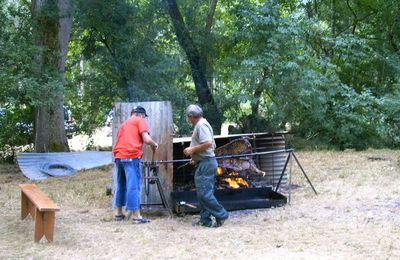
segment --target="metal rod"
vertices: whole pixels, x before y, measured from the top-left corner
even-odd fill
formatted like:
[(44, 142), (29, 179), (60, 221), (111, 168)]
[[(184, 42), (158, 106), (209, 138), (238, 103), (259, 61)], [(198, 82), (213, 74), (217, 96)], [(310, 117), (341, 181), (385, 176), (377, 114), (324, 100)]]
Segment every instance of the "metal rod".
[[(258, 152), (245, 154), (229, 155), (219, 156), (215, 157), (216, 159), (233, 158), (237, 158), (249, 156), (260, 155), (270, 154), (283, 153), (289, 153), (294, 151), (294, 149), (281, 149), (283, 150), (278, 150), (262, 152)], [(159, 163), (184, 163), (189, 162), (192, 160), (190, 159), (180, 159), (176, 160), (163, 160), (157, 162)]]
[(185, 163), (191, 161), (191, 159), (179, 159), (177, 160), (163, 160), (157, 162), (159, 163)]
[(282, 179), (288, 163), (290, 159), (290, 157), (292, 153), (293, 152), (289, 152), (288, 156), (286, 160), (285, 164), (280, 176), (279, 180), (275, 189), (275, 192), (279, 191), (278, 190)]
[(150, 164), (147, 162), (145, 162), (144, 177), (144, 182), (146, 198), (147, 201), (147, 196), (149, 196), (150, 190), (149, 179), (148, 179), (150, 176)]
[(157, 186), (160, 196), (160, 197), (164, 206), (168, 211), (171, 216), (172, 214), (172, 212), (164, 193), (163, 189), (160, 182), (159, 178), (157, 176), (156, 181)]
[[(291, 203), (291, 189), (292, 183), (291, 185), (292, 179), (292, 172), (293, 160), (290, 160), (289, 165), (289, 187), (288, 202), (289, 206)], [(293, 152), (289, 153), (292, 154), (292, 153)]]

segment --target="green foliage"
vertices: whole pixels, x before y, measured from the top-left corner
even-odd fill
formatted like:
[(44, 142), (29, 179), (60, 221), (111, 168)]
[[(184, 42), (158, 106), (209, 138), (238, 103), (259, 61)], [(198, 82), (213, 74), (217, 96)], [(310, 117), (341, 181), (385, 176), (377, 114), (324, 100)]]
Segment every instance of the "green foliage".
[[(349, 148), (364, 149), (371, 146), (376, 147), (388, 146), (395, 147), (400, 145), (395, 137), (398, 132), (398, 116), (395, 115), (398, 110), (393, 102), (399, 95), (393, 91), (399, 87), (393, 82), (398, 82), (398, 55), (388, 55), (389, 51), (377, 46), (376, 41), (345, 32), (332, 38), (329, 27), (320, 26), (323, 21), (305, 17), (302, 9), (286, 9), (275, 0), (262, 6), (237, 5), (231, 12), (236, 18), (236, 23), (231, 25), (232, 37), (228, 40), (221, 38), (223, 48), (236, 55), (227, 55), (220, 64), (221, 79), (224, 83), (222, 106), (226, 117), (231, 122), (237, 122), (242, 129), (246, 129), (246, 125), (251, 120), (251, 130), (256, 131), (271, 131), (279, 129), (288, 130), (305, 139), (319, 146), (343, 149)], [(258, 111), (251, 107), (259, 101)], [(262, 93), (259, 98), (255, 95), (258, 91)], [(390, 93), (390, 98), (385, 96)]]
[[(399, 1), (319, 1), (298, 1), (294, 0), (262, 1), (251, 0), (218, 2), (213, 24), (210, 34), (204, 33), (205, 19), (209, 10), (209, 1), (185, 0), (178, 2), (186, 24), (196, 45), (207, 53), (207, 74), (215, 100), (227, 121), (238, 124), (238, 131), (252, 132), (288, 130), (306, 146), (337, 149), (379, 147), (400, 148), (400, 69), (398, 15)], [(189, 64), (177, 41), (163, 2), (154, 0), (122, 1), (79, 0), (75, 2), (73, 34), (70, 42), (65, 79), (65, 103), (71, 108), (79, 131), (89, 133), (102, 124), (115, 101), (138, 101), (169, 100), (173, 103), (175, 130), (177, 135), (189, 134), (191, 127), (184, 116), (184, 109), (190, 103), (198, 103)], [(30, 10), (26, 3), (0, 0), (0, 134), (0, 151), (31, 143), (33, 138), (33, 111), (36, 106), (51, 106), (50, 90), (62, 86), (57, 73), (50, 69), (39, 78), (35, 76), (34, 54), (39, 50), (35, 47)]]
[(35, 107), (52, 107), (54, 104), (54, 93), (62, 90), (62, 85), (59, 74), (55, 68), (50, 66), (46, 67), (41, 75), (36, 74), (38, 65), (34, 58), (39, 52), (46, 51), (45, 49), (40, 50), (35, 44), (36, 37), (33, 33), (32, 28), (33, 23), (30, 10), (30, 6), (14, 2), (6, 2), (0, 10), (0, 18), (1, 22), (0, 33), (0, 107), (1, 114), (0, 119), (1, 132), (0, 135), (0, 153), (2, 153), (2, 158), (9, 158), (13, 159), (15, 152), (21, 149), (31, 149), (34, 138), (34, 111)]
[(32, 149), (30, 145), (33, 141), (33, 133), (32, 116), (31, 109), (23, 106), (18, 107), (10, 107), (4, 108), (0, 110), (0, 156), (1, 160), (10, 161), (14, 160), (17, 151), (20, 151)]
[(37, 102), (35, 98), (31, 93), (38, 85), (36, 80), (32, 75), (32, 56), (34, 51), (29, 30), (29, 25), (30, 21), (26, 18), (29, 12), (24, 6), (10, 5), (2, 3), (0, 11), (0, 94), (0, 156), (2, 160), (14, 160), (15, 152), (19, 149), (29, 148), (29, 144), (33, 142), (33, 105)]
[(377, 130), (380, 136), (382, 136), (383, 144), (391, 148), (398, 148), (400, 143), (400, 94), (399, 90), (400, 86), (397, 82), (397, 91), (392, 94), (388, 94), (378, 100), (379, 105), (377, 110), (375, 121), (377, 124)]
[(171, 36), (159, 3), (155, 1), (107, 1), (90, 0), (92, 1), (77, 1), (76, 26), (71, 40), (68, 66), (66, 98), (81, 131), (89, 133), (104, 122), (105, 117), (112, 107), (113, 103), (119, 101), (134, 101), (171, 100), (176, 104), (182, 104), (186, 94), (179, 92), (173, 85), (181, 77), (179, 74), (186, 76), (181, 70), (176, 52), (176, 46), (172, 45)]

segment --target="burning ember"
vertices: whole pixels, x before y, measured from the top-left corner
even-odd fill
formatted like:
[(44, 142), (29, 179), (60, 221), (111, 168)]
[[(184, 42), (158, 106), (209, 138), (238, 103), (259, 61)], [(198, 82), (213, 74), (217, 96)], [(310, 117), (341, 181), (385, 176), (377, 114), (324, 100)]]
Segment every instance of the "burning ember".
[(247, 181), (242, 178), (237, 172), (228, 172), (221, 167), (218, 167), (217, 170), (217, 178), (219, 175), (221, 182), (227, 183), (228, 187), (237, 189), (238, 188), (246, 187), (250, 187), (250, 186)]

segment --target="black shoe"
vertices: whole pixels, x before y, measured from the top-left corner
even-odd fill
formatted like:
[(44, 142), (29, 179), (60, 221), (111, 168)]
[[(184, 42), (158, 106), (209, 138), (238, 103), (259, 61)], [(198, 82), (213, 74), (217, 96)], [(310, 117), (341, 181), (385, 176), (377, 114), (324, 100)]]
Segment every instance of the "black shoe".
[(195, 226), (212, 227), (213, 227), (212, 223), (205, 223), (200, 220), (198, 221), (193, 223), (192, 225)]
[(224, 222), (228, 219), (228, 217), (224, 219), (216, 218), (216, 222), (214, 226), (215, 227), (219, 227), (223, 226)]
[(114, 217), (114, 221), (121, 221), (125, 219), (126, 217), (126, 216), (122, 214), (120, 215), (115, 215)]

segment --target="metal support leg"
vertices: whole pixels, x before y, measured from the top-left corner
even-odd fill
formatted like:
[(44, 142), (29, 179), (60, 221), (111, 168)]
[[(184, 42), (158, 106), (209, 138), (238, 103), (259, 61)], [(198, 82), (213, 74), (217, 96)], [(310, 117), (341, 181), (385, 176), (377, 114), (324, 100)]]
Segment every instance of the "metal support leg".
[(303, 174), (307, 180), (313, 190), (316, 195), (317, 195), (317, 192), (309, 179), (304, 170), (299, 161), (295, 155), (294, 152), (292, 152), (293, 156), (295, 159), (297, 163), (297, 164), (300, 168)]
[[(290, 160), (289, 173), (289, 190), (288, 203), (290, 206), (291, 200), (291, 186), (292, 172), (293, 160)], [(290, 153), (292, 153), (291, 151)]]
[[(284, 167), (280, 176), (280, 178), (276, 187), (275, 192), (277, 192), (279, 187), (288, 163), (292, 155), (294, 159), (295, 158), (297, 164), (301, 170), (306, 179), (310, 185), (315, 194), (318, 195), (318, 194), (308, 177), (305, 172), (299, 161), (295, 155), (293, 151), (290, 151), (286, 160)], [(290, 205), (291, 187), (291, 175), (292, 161), (291, 163), (290, 169), (289, 184), (289, 203)]]
[(159, 178), (155, 178), (157, 179), (155, 180), (159, 191), (160, 197), (164, 206), (169, 212), (170, 214), (172, 213), (167, 200), (166, 198), (160, 182)]
[[(160, 196), (163, 207), (167, 209), (169, 213), (169, 214), (173, 214), (172, 213), (167, 200), (164, 193), (159, 177), (153, 176), (149, 176), (151, 177), (144, 177), (142, 178), (146, 181), (151, 181), (156, 183), (157, 184), (157, 188)], [(144, 205), (150, 205), (148, 204), (141, 204)], [(151, 204), (154, 205), (160, 205), (158, 204)]]
[(291, 152), (289, 152), (289, 153), (284, 166), (279, 179), (278, 183), (276, 187), (275, 192), (277, 192), (279, 187), (285, 171), (288, 163), (290, 159), (291, 155)]

